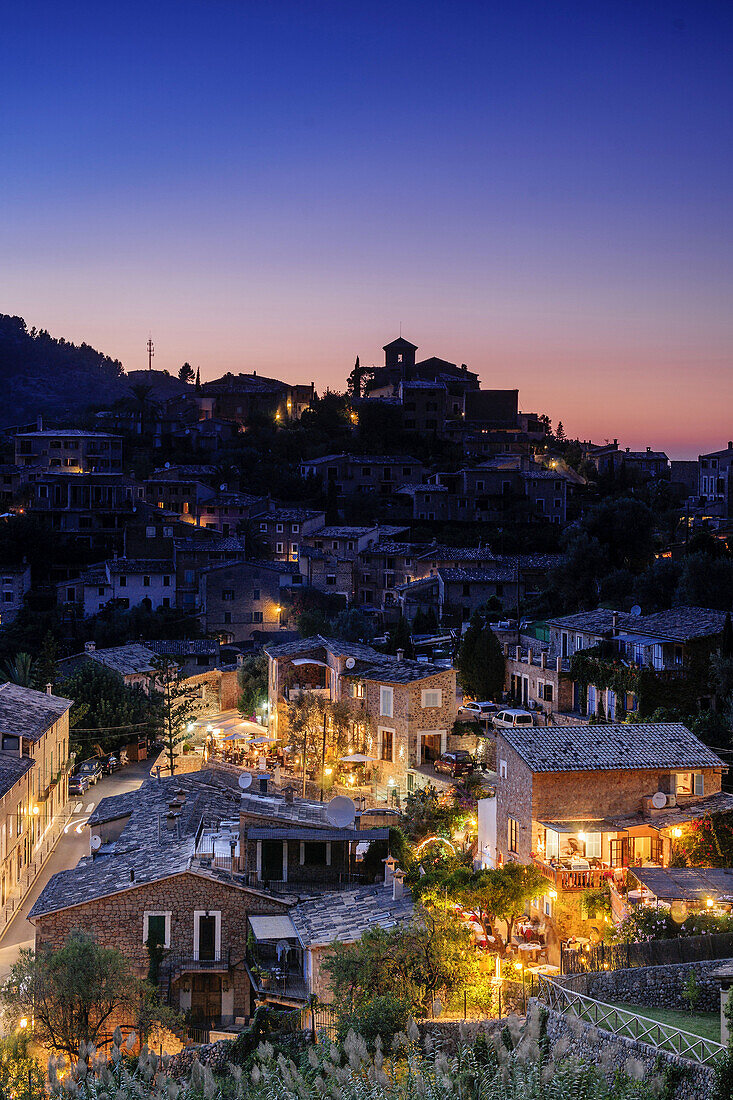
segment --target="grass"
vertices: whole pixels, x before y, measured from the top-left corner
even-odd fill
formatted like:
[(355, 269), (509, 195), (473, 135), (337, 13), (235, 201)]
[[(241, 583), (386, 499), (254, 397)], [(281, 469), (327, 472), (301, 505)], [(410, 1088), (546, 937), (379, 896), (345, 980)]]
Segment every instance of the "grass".
[[(643, 1017), (716, 1042), (720, 1043), (720, 1018), (718, 1013), (692, 1013), (682, 1010), (671, 1010), (643, 1005), (623, 1004), (616, 1002), (603, 1002), (613, 1006), (624, 1020), (629, 1020), (636, 1016)], [(591, 1020), (591, 1012), (585, 1011), (578, 1014), (583, 1018)], [(599, 1021), (598, 1026), (614, 1030), (609, 1024)], [(667, 1047), (668, 1043), (660, 1042), (661, 1046)]]

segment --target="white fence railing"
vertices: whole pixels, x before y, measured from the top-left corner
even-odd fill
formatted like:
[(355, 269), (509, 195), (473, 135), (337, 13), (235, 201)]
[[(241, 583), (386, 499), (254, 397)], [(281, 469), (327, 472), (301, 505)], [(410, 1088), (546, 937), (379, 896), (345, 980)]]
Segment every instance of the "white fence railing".
[(704, 1065), (711, 1065), (722, 1055), (725, 1049), (720, 1043), (637, 1014), (633, 1011), (615, 1007), (569, 989), (548, 978), (541, 978), (538, 997), (549, 1009), (571, 1016), (618, 1035), (642, 1042), (654, 1048), (672, 1053)]

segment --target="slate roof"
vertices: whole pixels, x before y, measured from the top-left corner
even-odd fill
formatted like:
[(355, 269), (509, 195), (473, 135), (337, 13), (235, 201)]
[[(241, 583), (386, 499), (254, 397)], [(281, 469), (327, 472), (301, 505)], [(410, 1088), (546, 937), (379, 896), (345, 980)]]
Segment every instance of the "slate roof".
[(656, 636), (663, 640), (682, 642), (712, 636), (722, 633), (726, 615), (723, 611), (690, 606), (682, 606), (648, 615), (634, 616), (623, 612), (601, 609), (546, 620), (551, 625), (562, 629), (575, 630), (601, 634), (610, 632), (613, 627), (613, 615), (617, 614), (617, 627), (628, 633)]
[(0, 685), (0, 730), (5, 733), (23, 737), (34, 742), (38, 741), (49, 728), (72, 707), (72, 701), (60, 696), (52, 695), (9, 682)]
[(171, 573), (173, 568), (172, 563), (167, 560), (155, 560), (137, 559), (117, 558), (107, 562), (107, 566), (111, 574), (144, 574)]
[(220, 650), (220, 644), (218, 640), (204, 639), (190, 639), (174, 640), (161, 640), (147, 641), (146, 646), (157, 654), (176, 655), (217, 655)]
[(34, 766), (35, 760), (30, 757), (20, 757), (4, 754), (0, 759), (0, 798), (8, 793), (23, 775)]
[(709, 897), (729, 900), (733, 900), (733, 868), (671, 867), (667, 868), (647, 867), (639, 868), (635, 867), (629, 870), (634, 878), (649, 889), (656, 897), (669, 900), (703, 900)]
[[(188, 869), (195, 850), (197, 832), (204, 817), (233, 818), (238, 816), (240, 795), (236, 774), (220, 767), (158, 780), (149, 779), (137, 790), (102, 800), (89, 819), (90, 825), (130, 815), (130, 819), (108, 853), (95, 858), (85, 857), (74, 868), (60, 872), (52, 877), (31, 909), (30, 917), (77, 905), (180, 873)], [(178, 834), (168, 831), (165, 818), (170, 803), (179, 789), (187, 791), (178, 822)]]
[(420, 483), (409, 483), (398, 486), (395, 492), (410, 495), (414, 495), (419, 492), (434, 493), (448, 493), (449, 489), (445, 486), (432, 484)]
[(425, 662), (404, 659), (400, 662), (393, 657), (363, 667), (357, 666), (352, 673), (345, 673), (348, 679), (350, 675), (361, 680), (401, 684), (407, 684), (431, 677), (437, 674), (446, 672), (446, 668)]
[(439, 561), (472, 561), (479, 560), (484, 561), (495, 560), (495, 556), (487, 546), (481, 547), (457, 547), (437, 545), (437, 546), (418, 548), (422, 551), (415, 556), (418, 561), (434, 560)]
[(343, 453), (328, 455), (302, 461), (301, 465), (315, 465), (328, 462), (333, 462), (344, 459), (356, 465), (379, 465), (422, 464), (419, 460), (409, 455), (398, 455), (350, 454)]
[(269, 645), (264, 648), (269, 656), (276, 658), (290, 656), (296, 656), (301, 653), (308, 653), (317, 648), (325, 648), (337, 655), (352, 656), (356, 659), (371, 661), (384, 659), (384, 655), (370, 646), (359, 643), (346, 642), (339, 639), (331, 639), (318, 634), (311, 637), (279, 645)]
[(350, 943), (355, 941), (367, 930), (375, 927), (390, 928), (399, 923), (405, 923), (412, 918), (414, 910), (412, 898), (407, 889), (398, 901), (393, 900), (391, 889), (381, 884), (372, 887), (323, 895), (319, 897), (303, 901), (290, 910), (290, 916), (303, 946), (329, 945), (335, 941)]
[(321, 828), (332, 828), (326, 814), (327, 804), (298, 798), (289, 804), (282, 796), (272, 795), (261, 795), (255, 792), (248, 791), (242, 793), (240, 806), (241, 812), (267, 817), (279, 822), (293, 823)]
[(504, 729), (499, 733), (535, 772), (590, 771), (698, 767), (726, 767), (716, 754), (705, 745), (681, 723), (641, 724), (621, 724), (606, 725), (556, 726)]
[(153, 667), (152, 663), (158, 651), (139, 643), (131, 643), (123, 646), (87, 651), (81, 655), (97, 662), (123, 676), (150, 672)]
[(443, 581), (447, 583), (463, 582), (486, 583), (498, 582), (509, 583), (516, 580), (516, 571), (508, 567), (498, 565), (481, 569), (468, 570), (460, 568), (439, 568), (437, 572)]

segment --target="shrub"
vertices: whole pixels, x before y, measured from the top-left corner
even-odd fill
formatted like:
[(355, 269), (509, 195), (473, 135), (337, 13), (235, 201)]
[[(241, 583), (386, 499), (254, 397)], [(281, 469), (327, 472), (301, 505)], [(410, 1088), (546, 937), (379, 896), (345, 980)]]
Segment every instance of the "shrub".
[(390, 1049), (396, 1034), (405, 1030), (411, 1009), (410, 1000), (392, 993), (363, 1001), (354, 1011), (341, 1013), (337, 1025), (337, 1036), (340, 1042), (344, 1041), (349, 1031), (353, 1031), (363, 1037), (369, 1050), (374, 1051), (377, 1037), (381, 1040), (382, 1048)]

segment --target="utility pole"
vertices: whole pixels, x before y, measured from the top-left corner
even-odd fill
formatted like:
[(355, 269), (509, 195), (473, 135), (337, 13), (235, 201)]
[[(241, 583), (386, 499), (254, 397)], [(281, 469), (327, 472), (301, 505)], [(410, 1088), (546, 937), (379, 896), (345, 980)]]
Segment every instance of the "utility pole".
[(150, 336), (147, 343), (148, 359), (148, 367), (149, 371), (152, 371), (152, 359), (154, 356), (154, 345), (152, 340), (152, 336)]

